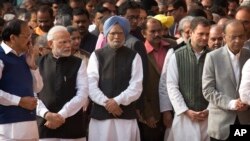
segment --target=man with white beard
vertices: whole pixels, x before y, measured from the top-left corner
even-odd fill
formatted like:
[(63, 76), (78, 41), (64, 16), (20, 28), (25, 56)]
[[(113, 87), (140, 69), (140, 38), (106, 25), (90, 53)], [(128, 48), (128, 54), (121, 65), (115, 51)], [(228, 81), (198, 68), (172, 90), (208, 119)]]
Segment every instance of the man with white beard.
[(40, 100), (37, 108), (38, 122), (40, 141), (50, 141), (54, 140), (61, 141), (86, 141), (86, 131), (84, 123), (84, 117), (82, 109), (87, 107), (88, 99), (88, 87), (86, 69), (86, 63), (81, 59), (71, 55), (71, 42), (70, 35), (66, 28), (62, 26), (53, 26), (48, 33), (47, 40), (48, 38), (48, 43), (52, 50), (52, 52), (40, 58), (39, 63), (39, 69), (41, 74), (43, 78), (44, 86), (42, 90), (38, 96)]
[(135, 101), (140, 97), (142, 90), (142, 81), (143, 77), (142, 62), (139, 54), (124, 46), (125, 39), (129, 33), (130, 29), (128, 20), (119, 16), (112, 16), (104, 22), (104, 35), (107, 39), (107, 45), (103, 48), (97, 50), (90, 56), (88, 68), (87, 70), (89, 87), (89, 95), (93, 102), (92, 109), (90, 116), (91, 118), (89, 126), (89, 141), (140, 141), (140, 136), (136, 118), (136, 112)]

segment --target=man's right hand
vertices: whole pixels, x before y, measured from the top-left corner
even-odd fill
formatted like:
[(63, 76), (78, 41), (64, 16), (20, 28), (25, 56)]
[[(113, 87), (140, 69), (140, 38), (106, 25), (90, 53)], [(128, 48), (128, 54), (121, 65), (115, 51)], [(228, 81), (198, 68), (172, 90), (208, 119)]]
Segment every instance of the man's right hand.
[(236, 104), (236, 110), (239, 111), (246, 111), (247, 110), (249, 106), (247, 104), (243, 103), (242, 102), (240, 99), (237, 99)]
[(30, 110), (34, 110), (36, 108), (37, 104), (37, 99), (33, 97), (28, 96), (26, 97), (22, 97), (18, 105), (19, 106), (25, 109)]
[(193, 121), (199, 121), (197, 122), (201, 121), (205, 121), (203, 120), (207, 119), (208, 113), (208, 111), (205, 111), (207, 110), (197, 112), (192, 110), (188, 110), (183, 113), (185, 114)]

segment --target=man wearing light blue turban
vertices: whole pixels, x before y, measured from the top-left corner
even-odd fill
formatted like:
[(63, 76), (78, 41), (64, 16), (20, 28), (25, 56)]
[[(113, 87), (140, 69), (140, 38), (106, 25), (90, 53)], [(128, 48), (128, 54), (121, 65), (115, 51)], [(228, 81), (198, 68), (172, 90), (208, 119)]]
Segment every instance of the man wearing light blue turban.
[(130, 25), (127, 19), (124, 18), (120, 16), (113, 16), (111, 17), (105, 21), (103, 28), (104, 29), (103, 33), (104, 31), (104, 35), (106, 38), (111, 29), (115, 24), (119, 24), (123, 30), (125, 35), (125, 37), (129, 34), (130, 30)]
[(136, 112), (135, 101), (140, 97), (142, 90), (143, 71), (142, 66), (142, 62), (139, 54), (124, 46), (126, 36), (129, 34), (130, 28), (129, 23), (126, 19), (119, 16), (111, 16), (104, 24), (104, 35), (107, 39), (107, 43), (106, 47), (97, 50), (91, 54), (89, 61), (89, 65), (87, 69), (89, 84), (89, 95), (93, 102), (89, 127), (89, 141), (140, 141), (140, 136), (136, 118)]

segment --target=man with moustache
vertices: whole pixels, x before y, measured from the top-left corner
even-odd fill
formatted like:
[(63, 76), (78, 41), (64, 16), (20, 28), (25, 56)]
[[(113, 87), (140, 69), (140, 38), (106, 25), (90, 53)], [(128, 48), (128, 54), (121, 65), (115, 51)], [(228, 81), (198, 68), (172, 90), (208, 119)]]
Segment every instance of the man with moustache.
[(38, 96), (41, 101), (39, 102), (37, 110), (40, 141), (51, 141), (58, 140), (58, 141), (67, 139), (67, 141), (75, 140), (80, 141), (86, 141), (86, 131), (84, 123), (84, 118), (82, 108), (86, 109), (88, 102), (88, 93), (86, 67), (87, 66), (85, 61), (77, 57), (71, 55), (71, 42), (70, 35), (66, 28), (62, 26), (55, 26), (49, 30), (47, 37), (48, 43), (52, 50), (49, 54), (42, 56), (39, 60), (39, 69), (41, 74), (43, 78), (44, 86), (42, 90)]
[(190, 30), (190, 39), (185, 46), (175, 51), (175, 53), (171, 56), (168, 67), (167, 76), (167, 88), (169, 97), (174, 109), (175, 114), (172, 126), (168, 139), (170, 141), (208, 141), (209, 139), (207, 132), (207, 122), (208, 112), (207, 108), (208, 102), (204, 98), (202, 94), (202, 89), (201, 80), (204, 62), (206, 55), (208, 51), (207, 45), (210, 27), (210, 24), (208, 20), (202, 17), (196, 17), (191, 21)]
[(172, 108), (171, 104), (169, 100), (163, 102), (168, 105), (168, 110), (164, 109), (164, 111), (160, 111), (159, 92), (158, 90), (159, 86), (160, 76), (163, 68), (164, 60), (169, 50), (177, 45), (175, 41), (163, 38), (162, 37), (163, 28), (161, 22), (153, 18), (148, 18), (142, 25), (142, 31), (143, 35), (146, 39), (144, 44), (146, 49), (147, 53), (148, 60), (147, 77), (145, 84), (146, 85), (144, 90), (145, 92), (143, 104), (142, 113), (144, 119), (147, 123), (141, 125), (141, 134), (142, 140), (147, 141), (152, 141), (156, 140), (159, 141), (163, 141), (164, 138), (165, 128), (170, 128), (172, 121), (172, 116), (171, 114)]
[(38, 8), (37, 13), (37, 19), (38, 27), (35, 28), (34, 31), (38, 36), (43, 35), (47, 33), (53, 25), (54, 18), (53, 13), (53, 11), (50, 6), (44, 5), (42, 5)]
[(246, 30), (244, 26), (240, 21), (236, 20), (231, 20), (226, 23), (224, 30), (224, 36), (225, 46), (222, 47), (210, 53), (208, 53), (205, 61), (203, 74), (202, 78), (202, 82), (203, 94), (205, 98), (209, 103), (208, 110), (209, 110), (208, 121), (208, 133), (210, 137), (211, 141), (229, 141), (230, 125), (239, 124), (249, 124), (250, 120), (250, 111), (248, 105), (243, 103), (239, 97), (239, 93), (238, 90), (240, 85), (241, 79), (241, 71), (244, 64), (250, 56), (250, 53), (248, 49), (243, 48), (244, 43), (246, 40)]
[(213, 50), (219, 48), (223, 46), (223, 27), (218, 25), (212, 25), (210, 29), (209, 37), (208, 42), (208, 47)]

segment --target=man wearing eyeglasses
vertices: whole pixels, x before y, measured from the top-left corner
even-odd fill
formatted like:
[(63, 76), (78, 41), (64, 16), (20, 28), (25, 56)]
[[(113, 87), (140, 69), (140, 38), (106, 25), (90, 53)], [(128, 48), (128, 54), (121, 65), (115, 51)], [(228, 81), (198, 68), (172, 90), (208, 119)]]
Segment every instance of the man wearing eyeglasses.
[(187, 10), (187, 6), (185, 1), (181, 0), (176, 0), (174, 1), (168, 5), (167, 11), (167, 15), (169, 16), (173, 16), (174, 18), (174, 23), (175, 21), (174, 25), (169, 28), (169, 35), (173, 37), (179, 38), (180, 37), (180, 33), (178, 31), (178, 26), (179, 22), (182, 18), (186, 16)]
[(208, 133), (211, 141), (229, 141), (229, 126), (236, 124), (248, 124), (250, 121), (249, 117), (250, 115), (250, 111), (247, 105), (242, 102), (239, 98), (239, 93), (238, 91), (241, 79), (241, 70), (244, 64), (250, 56), (250, 51), (244, 48), (243, 47), (244, 43), (246, 40), (246, 34), (245, 29), (242, 23), (236, 20), (229, 20), (225, 26), (224, 30), (224, 34), (225, 46), (215, 50), (207, 54), (205, 61), (203, 74), (202, 79), (202, 84), (203, 94), (205, 98), (209, 103), (208, 110), (209, 110), (208, 121)]
[(141, 59), (138, 53), (124, 46), (125, 39), (129, 33), (130, 29), (129, 22), (125, 18), (118, 16), (113, 16), (105, 21), (103, 29), (104, 29), (104, 35), (107, 39), (107, 43), (106, 47), (97, 50), (91, 54), (89, 61), (89, 65), (87, 69), (89, 88), (89, 95), (93, 102), (89, 127), (89, 141), (140, 141), (140, 135), (136, 117), (136, 108), (135, 101), (140, 97), (142, 90), (142, 82), (143, 78), (142, 63)]

